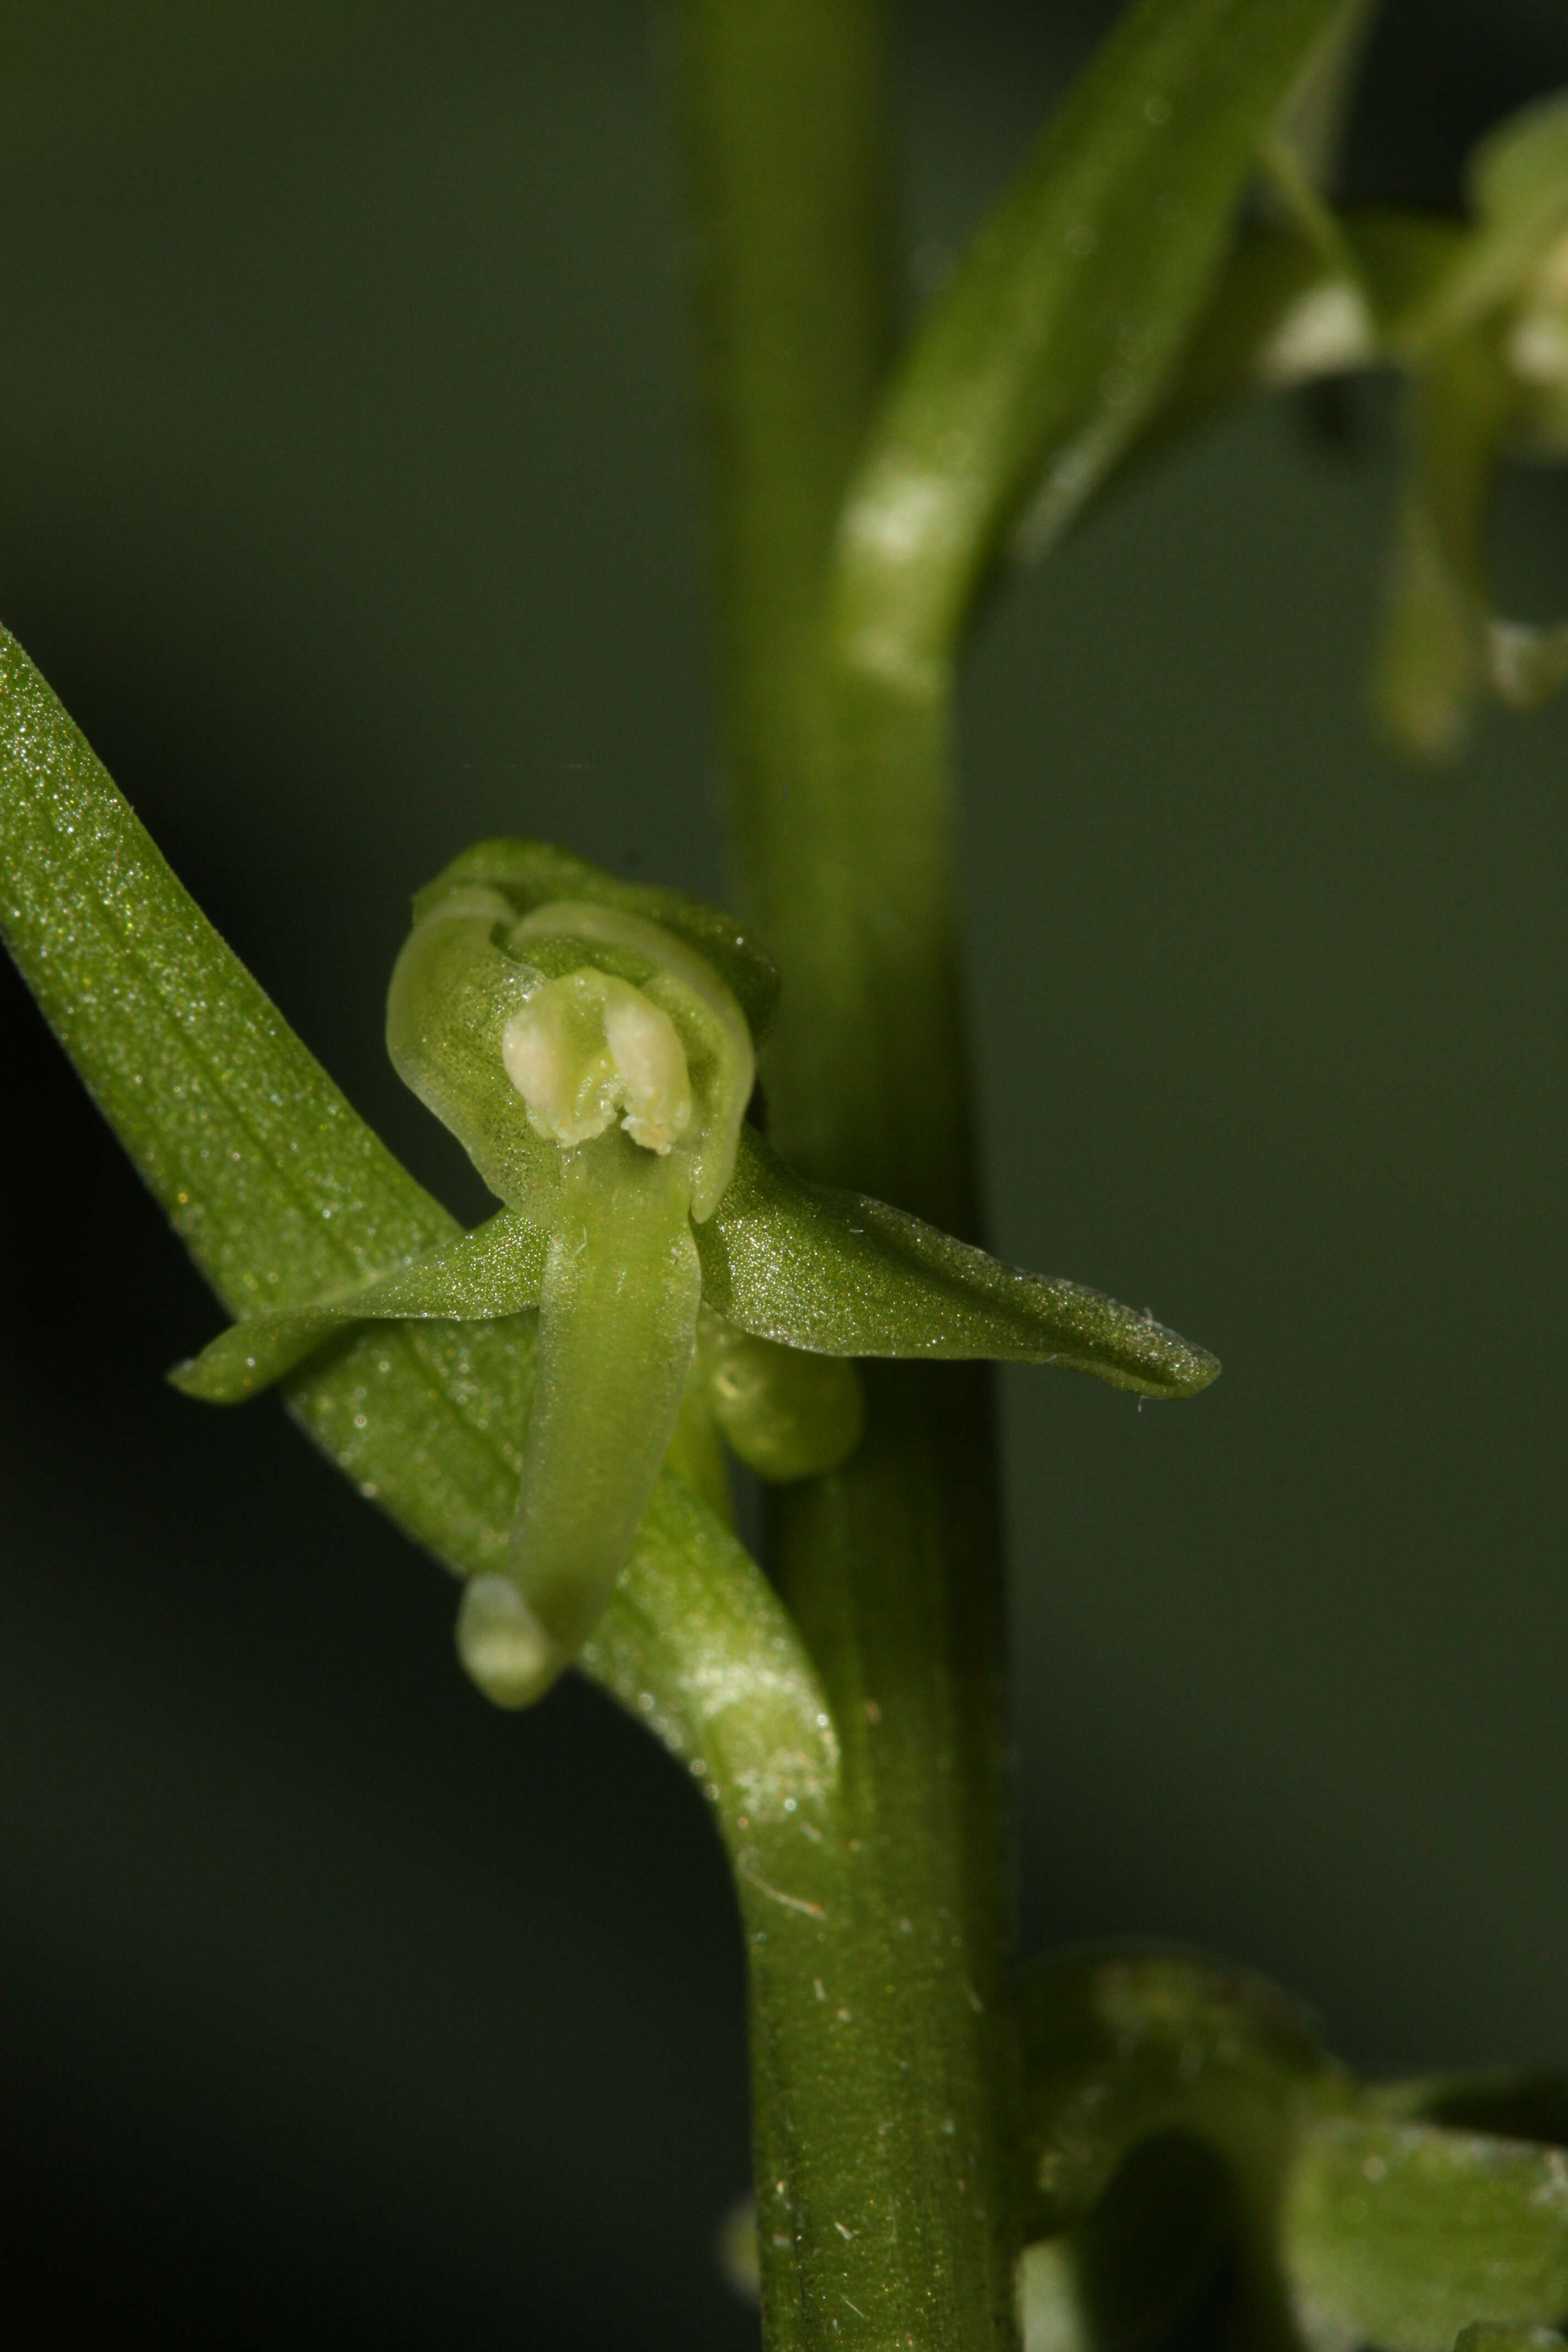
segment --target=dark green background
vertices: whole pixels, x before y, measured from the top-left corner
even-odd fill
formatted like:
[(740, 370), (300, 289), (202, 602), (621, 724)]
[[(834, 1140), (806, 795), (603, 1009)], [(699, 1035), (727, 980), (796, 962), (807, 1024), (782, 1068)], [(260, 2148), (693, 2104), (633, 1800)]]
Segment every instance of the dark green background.
[[(1194, 1407), (1151, 1409), (1045, 1372), (1004, 1382), (1015, 1573), (1022, 1906), (1026, 1938), (1156, 1931), (1220, 1948), (1279, 1975), (1321, 2006), (1338, 2046), (1369, 2066), (1568, 2058), (1563, 1368), (1568, 719), (1489, 722), (1465, 766), (1433, 782), (1395, 770), (1366, 740), (1361, 675), (1385, 553), (1394, 413), (1373, 386), (1331, 448), (1284, 406), (1242, 419), (1131, 490), (993, 613), (968, 683), (964, 740), (974, 1022), (994, 1243), (1009, 1257), (1110, 1287), (1217, 1349), (1226, 1377)], [(273, 1407), (205, 1414), (160, 1385), (216, 1316), (6, 971), (0, 1159), (0, 2194), (11, 2340), (256, 2344), (742, 2347), (755, 2326), (713, 2276), (710, 2231), (747, 2174), (739, 1948), (718, 1851), (685, 1778), (585, 1686), (519, 1720), (485, 1711), (450, 1661), (448, 1583), (314, 1461)], [(411, 887), (486, 830), (550, 835), (626, 874), (721, 891), (673, 205), (654, 19), (642, 5), (11, 3), (0, 12), (0, 606), (205, 906), (366, 1114), (462, 1212), (482, 1196), (383, 1061), (380, 1008)], [(1101, 10), (926, 4), (900, 56), (910, 286), (930, 278), (1026, 142)], [(1484, 123), (1568, 73), (1568, 12), (1552, 0), (1403, 0), (1385, 20), (1351, 150), (1357, 187), (1442, 201)], [(1500, 553), (1519, 608), (1568, 604), (1568, 502), (1538, 475), (1507, 499)]]

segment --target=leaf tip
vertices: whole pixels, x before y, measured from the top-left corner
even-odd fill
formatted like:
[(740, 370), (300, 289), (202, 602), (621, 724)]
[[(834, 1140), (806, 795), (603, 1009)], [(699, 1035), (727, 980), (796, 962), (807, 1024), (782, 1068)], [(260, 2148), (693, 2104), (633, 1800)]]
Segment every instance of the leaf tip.
[(1174, 1394), (1184, 1397), (1195, 1396), (1210, 1387), (1219, 1377), (1223, 1368), (1219, 1358), (1200, 1348), (1186, 1346), (1184, 1351), (1185, 1359)]
[(1151, 1328), (1154, 1342), (1149, 1362), (1130, 1376), (1126, 1384), (1142, 1395), (1167, 1401), (1190, 1398), (1200, 1394), (1215, 1381), (1223, 1370), (1219, 1358), (1159, 1326)]
[(233, 1365), (231, 1350), (225, 1349), (219, 1356), (217, 1341), (196, 1357), (183, 1360), (173, 1367), (166, 1375), (168, 1382), (182, 1394), (196, 1402), (229, 1406), (247, 1401), (254, 1391), (255, 1357), (246, 1357), (237, 1372)]

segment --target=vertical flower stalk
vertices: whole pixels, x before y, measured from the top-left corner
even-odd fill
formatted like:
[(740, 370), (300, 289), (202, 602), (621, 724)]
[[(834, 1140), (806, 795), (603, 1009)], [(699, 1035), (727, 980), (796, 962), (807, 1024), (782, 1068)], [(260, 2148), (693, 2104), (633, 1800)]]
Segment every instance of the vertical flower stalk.
[[(952, 908), (945, 693), (858, 678), (836, 656), (826, 616), (838, 512), (887, 357), (890, 312), (881, 12), (863, 0), (685, 0), (680, 23), (686, 149), (697, 236), (703, 394), (710, 432), (730, 819), (742, 888), (786, 980), (766, 1075), (772, 1128), (787, 1157), (811, 1177), (875, 1192), (963, 1232), (974, 1228)], [(764, 2338), (774, 2350), (827, 2343), (975, 2351), (1011, 2340), (1014, 2235), (1008, 2180), (1002, 1607), (987, 1375), (982, 1369), (923, 1368), (870, 1373), (867, 1437), (846, 1470), (784, 1491), (773, 1507), (773, 1567), (829, 1691), (842, 1748), (840, 1811), (810, 1887), (765, 1888), (738, 1873), (751, 1962), (754, 2120)]]

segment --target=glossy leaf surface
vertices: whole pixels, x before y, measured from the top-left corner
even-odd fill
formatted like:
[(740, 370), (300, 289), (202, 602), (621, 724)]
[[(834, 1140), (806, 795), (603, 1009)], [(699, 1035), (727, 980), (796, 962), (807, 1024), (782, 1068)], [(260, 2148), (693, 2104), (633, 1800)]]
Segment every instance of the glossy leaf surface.
[(436, 1318), (468, 1321), (509, 1318), (538, 1307), (544, 1268), (546, 1235), (505, 1208), (481, 1224), (369, 1284), (347, 1290), (341, 1298), (305, 1308), (267, 1311), (231, 1326), (197, 1356), (171, 1373), (174, 1385), (192, 1398), (214, 1403), (240, 1403), (283, 1377), (336, 1335), (367, 1322)]
[(375, 1139), (184, 891), (68, 716), (12, 636), (0, 631), (0, 929), (47, 1018), (196, 1263), (232, 1312), (304, 1304), (384, 1271), (456, 1234), (458, 1226)]
[(1056, 1364), (1092, 1373), (1116, 1386), (1151, 1396), (1192, 1395), (1217, 1377), (1217, 1360), (1147, 1318), (1078, 1284), (1022, 1273), (885, 1203), (797, 1179), (748, 1129), (731, 1186), (710, 1223), (697, 1231), (706, 1301), (731, 1322), (763, 1338), (832, 1355), (1010, 1360)]

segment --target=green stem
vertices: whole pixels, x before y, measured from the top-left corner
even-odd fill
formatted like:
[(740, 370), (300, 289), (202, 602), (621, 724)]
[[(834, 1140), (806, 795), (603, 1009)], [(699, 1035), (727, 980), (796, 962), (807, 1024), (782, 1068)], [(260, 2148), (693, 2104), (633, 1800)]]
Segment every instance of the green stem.
[(989, 2347), (1010, 2340), (1014, 2237), (1007, 2120), (1010, 2032), (1005, 1979), (1000, 1596), (987, 1391), (965, 1370), (877, 1368), (868, 1376), (868, 1433), (848, 1474), (787, 1491), (777, 1526), (777, 1573), (826, 1687), (841, 1742), (840, 1840), (820, 1922), (791, 1921), (787, 1946), (770, 1906), (742, 1882), (753, 1985), (755, 2128), (767, 2341), (773, 2346)]
[[(784, 998), (764, 1074), (774, 1132), (786, 1156), (810, 1175), (880, 1193), (959, 1231), (974, 1225), (952, 890), (947, 677), (883, 681), (835, 656), (828, 632), (837, 519), (888, 350), (881, 25), (866, 0), (686, 0), (682, 16), (687, 141), (700, 242), (704, 382), (711, 452), (730, 808), (742, 887), (784, 972)], [(870, 1377), (867, 1438), (847, 1472), (786, 1490), (774, 1519), (774, 1570), (828, 1692), (842, 1753), (839, 1795), (814, 1854), (810, 1889), (738, 1866), (751, 1966), (755, 2137), (765, 2341), (776, 2351), (807, 2346), (990, 2347), (1012, 2338), (1001, 1595), (988, 1390), (984, 1371), (922, 1368)]]

